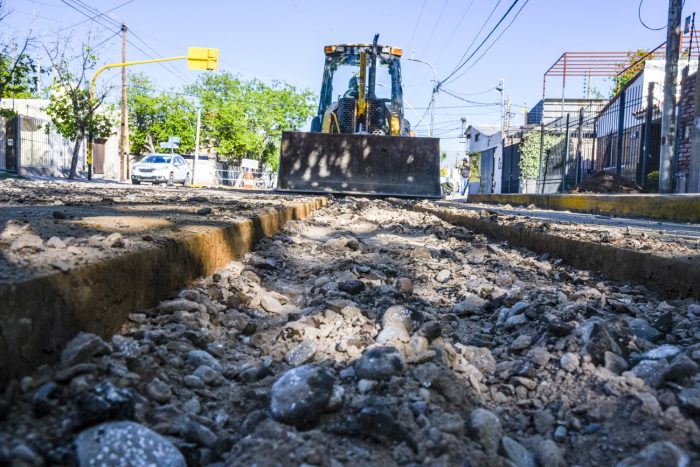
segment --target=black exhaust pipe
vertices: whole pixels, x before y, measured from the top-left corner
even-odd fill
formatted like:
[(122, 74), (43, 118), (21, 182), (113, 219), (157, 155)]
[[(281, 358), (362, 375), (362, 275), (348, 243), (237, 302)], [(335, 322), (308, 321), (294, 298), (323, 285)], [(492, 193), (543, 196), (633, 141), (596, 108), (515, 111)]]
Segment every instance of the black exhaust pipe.
[(368, 99), (376, 99), (375, 86), (376, 88), (376, 72), (377, 46), (378, 42), (379, 34), (375, 34), (373, 41), (370, 60), (371, 60), (370, 65), (368, 83)]

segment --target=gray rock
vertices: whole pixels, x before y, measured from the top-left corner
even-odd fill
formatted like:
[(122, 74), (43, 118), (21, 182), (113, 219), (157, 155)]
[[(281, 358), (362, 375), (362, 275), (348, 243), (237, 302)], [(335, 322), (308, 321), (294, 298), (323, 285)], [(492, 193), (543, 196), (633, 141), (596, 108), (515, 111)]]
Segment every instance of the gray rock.
[(563, 354), (560, 360), (560, 364), (563, 369), (568, 372), (573, 372), (579, 367), (580, 361), (579, 357), (576, 353), (568, 352)]
[(566, 427), (562, 425), (559, 425), (555, 430), (553, 434), (553, 437), (556, 442), (561, 443), (565, 440), (568, 433), (568, 431)]
[(435, 276), (435, 280), (440, 283), (446, 283), (449, 279), (451, 275), (450, 271), (446, 269), (442, 269), (444, 270), (439, 271), (437, 275)]
[(215, 434), (207, 427), (193, 420), (187, 419), (179, 430), (182, 437), (189, 441), (205, 447), (209, 447), (210, 448), (216, 444), (217, 438)]
[(200, 389), (205, 387), (206, 385), (202, 379), (197, 376), (193, 375), (186, 375), (183, 379), (183, 383), (188, 387), (196, 389)]
[(64, 367), (68, 367), (85, 362), (94, 356), (102, 355), (111, 352), (113, 348), (98, 336), (94, 334), (81, 332), (68, 343), (61, 354), (61, 362)]
[(490, 350), (484, 347), (468, 346), (460, 346), (458, 347), (468, 363), (476, 367), (484, 374), (491, 375), (495, 372), (496, 366), (496, 360)]
[(537, 467), (535, 456), (523, 446), (513, 439), (507, 436), (503, 436), (501, 439), (500, 448), (500, 453), (509, 460), (517, 467)]
[(533, 337), (529, 335), (523, 334), (517, 337), (510, 345), (511, 349), (516, 351), (523, 350), (531, 346), (533, 342)]
[(550, 360), (553, 356), (543, 347), (537, 347), (529, 351), (528, 355), (533, 363), (540, 367), (544, 367)]
[(663, 379), (667, 381), (681, 381), (695, 375), (698, 371), (698, 365), (692, 359), (685, 355), (681, 354), (675, 357), (670, 365), (666, 369), (664, 373)]
[(172, 391), (171, 386), (157, 378), (155, 378), (147, 385), (146, 390), (147, 395), (154, 401), (163, 403), (169, 401), (172, 397)]
[(692, 317), (699, 316), (700, 314), (700, 304), (693, 303), (693, 304), (688, 305), (687, 310), (687, 315), (688, 317)]
[(664, 336), (660, 332), (649, 324), (646, 320), (639, 318), (634, 318), (628, 321), (630, 330), (633, 334), (639, 338), (644, 339), (650, 342), (657, 342)]
[(403, 361), (400, 352), (395, 347), (387, 346), (374, 347), (366, 351), (355, 365), (355, 372), (358, 378), (377, 380), (382, 380), (390, 378), (392, 376), (400, 374), (403, 369)]
[(283, 307), (281, 303), (280, 303), (278, 299), (269, 294), (263, 294), (260, 300), (260, 304), (263, 309), (268, 312), (273, 313), (280, 313), (283, 311)]
[(456, 314), (460, 316), (470, 315), (481, 311), (486, 304), (486, 300), (483, 299), (476, 295), (472, 293), (467, 293), (462, 301), (453, 306), (452, 311)]
[(387, 308), (382, 317), (382, 327), (396, 327), (405, 329), (406, 331), (410, 331), (412, 327), (411, 312), (406, 307), (397, 305)]
[(385, 344), (389, 343), (394, 340), (396, 340), (404, 342), (409, 340), (409, 334), (407, 330), (402, 326), (389, 326), (382, 329), (375, 339), (378, 344)]
[(616, 464), (616, 467), (687, 467), (689, 464), (689, 459), (686, 453), (671, 442), (667, 441), (658, 441), (650, 444), (636, 454), (626, 458)]
[(362, 281), (355, 279), (350, 279), (352, 280), (345, 281), (338, 283), (338, 290), (347, 293), (351, 295), (357, 295), (365, 290), (366, 286)]
[(210, 367), (206, 365), (200, 365), (193, 373), (192, 375), (199, 378), (206, 384), (211, 384), (217, 382), (222, 378), (221, 374)]
[(58, 237), (57, 236), (53, 236), (47, 240), (46, 245), (47, 248), (60, 249), (64, 249), (66, 248), (66, 244)]
[(275, 420), (292, 425), (298, 428), (306, 428), (316, 423), (328, 405), (333, 393), (335, 378), (329, 373), (320, 367), (313, 365), (305, 365), (287, 371), (273, 384), (271, 392), (271, 415)]
[(470, 415), (469, 422), (470, 432), (473, 438), (481, 444), (485, 451), (489, 453), (495, 453), (498, 448), (499, 443), (502, 433), (502, 426), (499, 417), (490, 411), (482, 408), (477, 408), (472, 411)]
[(316, 343), (309, 339), (305, 339), (305, 340), (291, 348), (285, 355), (285, 361), (293, 366), (298, 366), (306, 363), (312, 360), (317, 351), (318, 347)]
[(78, 426), (85, 426), (115, 419), (129, 419), (134, 416), (135, 408), (135, 399), (133, 391), (127, 388), (118, 388), (107, 382), (97, 384), (89, 393), (81, 394), (76, 400), (76, 406), (75, 421)]
[(696, 388), (685, 388), (678, 393), (678, 398), (681, 407), (689, 413), (696, 415), (700, 414), (700, 389)]
[(165, 467), (186, 467), (186, 461), (180, 452), (170, 441), (153, 431), (137, 423), (125, 421), (107, 423), (90, 428), (80, 433), (75, 440), (77, 463), (82, 467), (97, 465), (123, 465)]
[(673, 345), (665, 344), (658, 347), (648, 351), (642, 354), (638, 357), (638, 360), (657, 360), (671, 358), (675, 356), (681, 352), (681, 349)]
[(197, 398), (196, 397), (192, 397), (192, 398), (186, 401), (183, 405), (183, 409), (189, 413), (198, 414), (201, 412), (201, 404)]
[(632, 368), (632, 372), (638, 377), (645, 381), (651, 388), (657, 388), (663, 381), (665, 371), (668, 364), (665, 360), (644, 360)]
[(396, 287), (399, 293), (402, 293), (410, 296), (413, 292), (413, 285), (412, 281), (408, 278), (404, 277), (401, 277), (396, 280)]
[(106, 245), (112, 248), (123, 248), (125, 245), (125, 241), (123, 237), (120, 233), (116, 232), (106, 237), (104, 241)]
[(186, 356), (186, 363), (194, 367), (198, 367), (202, 365), (205, 365), (217, 371), (222, 371), (222, 366), (218, 360), (209, 353), (203, 350), (195, 349), (188, 352)]
[(604, 354), (604, 367), (611, 372), (618, 375), (627, 370), (629, 366), (626, 360), (620, 356), (607, 350)]
[(517, 302), (512, 306), (509, 308), (507, 316), (508, 318), (521, 314), (525, 312), (529, 305), (529, 303), (524, 301), (520, 301), (518, 302)]
[(22, 234), (13, 241), (10, 246), (10, 251), (16, 252), (24, 250), (29, 251), (38, 251), (43, 250), (44, 246), (43, 241), (38, 235), (28, 232)]
[(504, 326), (506, 330), (508, 330), (516, 328), (529, 322), (529, 320), (525, 314), (519, 314), (506, 319)]
[(553, 441), (545, 439), (539, 443), (536, 448), (536, 458), (540, 467), (565, 467), (566, 463), (559, 448)]

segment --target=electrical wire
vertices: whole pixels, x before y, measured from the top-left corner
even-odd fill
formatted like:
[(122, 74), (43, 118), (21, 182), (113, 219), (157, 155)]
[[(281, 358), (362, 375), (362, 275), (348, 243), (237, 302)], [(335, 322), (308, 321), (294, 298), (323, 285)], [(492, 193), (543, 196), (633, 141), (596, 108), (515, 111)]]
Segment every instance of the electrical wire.
[(496, 89), (496, 87), (492, 87), (488, 89), (483, 91), (472, 93), (467, 93), (459, 92), (452, 90), (448, 90), (451, 92), (455, 94), (457, 94), (461, 96), (469, 96), (480, 95), (488, 93)]
[(447, 49), (447, 47), (458, 30), (467, 14), (474, 2), (474, 0), (471, 0), (464, 11), (459, 20), (450, 34), (447, 40), (444, 44), (434, 61), (437, 62), (441, 56), (443, 52)]
[(420, 21), (422, 18), (423, 13), (427, 0), (424, 0), (422, 5), (417, 19), (409, 42), (409, 48), (408, 50), (410, 51), (412, 44), (413, 41), (415, 37)]
[(469, 51), (476, 41), (483, 30), (486, 26), (488, 22), (491, 18), (500, 4), (502, 0), (498, 0), (484, 22), (483, 22), (481, 27), (474, 37), (462, 56), (460, 58), (457, 63), (461, 63), (467, 55)]
[(446, 78), (439, 82), (437, 86), (439, 88), (443, 84), (461, 69), (479, 50), (486, 42), (496, 30), (505, 19), (519, 1), (520, 0), (514, 0), (513, 2), (507, 10), (488, 34), (482, 41), (479, 45), (469, 56), (466, 60), (462, 61), (460, 65), (447, 76)]
[(431, 32), (427, 41), (424, 48), (422, 55), (425, 55), (425, 53), (428, 49), (428, 48), (443, 15), (448, 3), (449, 3), (449, 0), (445, 0), (445, 1)]
[(501, 37), (511, 26), (515, 21), (530, 0), (525, 0), (525, 1), (509, 23), (494, 40), (474, 62), (467, 68), (463, 72), (456, 76), (452, 80), (453, 82), (458, 79), (474, 67), (486, 54), (498, 41)]
[(640, 22), (646, 29), (654, 31), (659, 31), (665, 28), (667, 27), (665, 25), (658, 28), (653, 28), (649, 26), (643, 21), (641, 13), (641, 10), (644, 0), (640, 0), (639, 2), (638, 9), (638, 17)]

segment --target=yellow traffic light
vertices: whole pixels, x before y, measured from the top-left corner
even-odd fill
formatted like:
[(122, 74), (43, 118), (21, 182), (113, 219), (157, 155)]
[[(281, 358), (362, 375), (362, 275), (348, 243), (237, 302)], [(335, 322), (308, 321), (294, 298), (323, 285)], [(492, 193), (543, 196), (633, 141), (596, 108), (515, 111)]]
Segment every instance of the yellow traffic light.
[(189, 69), (200, 70), (216, 70), (218, 67), (218, 48), (207, 48), (189, 47), (187, 59)]

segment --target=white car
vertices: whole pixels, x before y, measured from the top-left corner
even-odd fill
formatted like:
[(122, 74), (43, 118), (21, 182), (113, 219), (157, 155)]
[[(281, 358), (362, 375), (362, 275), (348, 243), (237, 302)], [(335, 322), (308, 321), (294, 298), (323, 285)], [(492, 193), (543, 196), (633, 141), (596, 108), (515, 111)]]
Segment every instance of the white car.
[(174, 154), (151, 154), (132, 166), (132, 170), (131, 179), (133, 184), (139, 184), (142, 182), (150, 182), (155, 185), (166, 182), (169, 186), (175, 183), (180, 183), (184, 186), (188, 186), (191, 182), (189, 165), (180, 155)]

